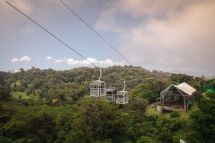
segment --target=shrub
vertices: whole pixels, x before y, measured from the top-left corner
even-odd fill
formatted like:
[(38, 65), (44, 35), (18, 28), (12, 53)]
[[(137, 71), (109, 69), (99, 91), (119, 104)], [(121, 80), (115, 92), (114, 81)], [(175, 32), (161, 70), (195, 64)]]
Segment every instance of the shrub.
[(202, 98), (202, 93), (199, 91), (197, 91), (193, 93), (194, 101), (199, 102)]
[(179, 112), (173, 112), (170, 114), (171, 118), (175, 118), (180, 116)]
[(215, 99), (215, 92), (206, 92), (206, 96), (212, 99)]

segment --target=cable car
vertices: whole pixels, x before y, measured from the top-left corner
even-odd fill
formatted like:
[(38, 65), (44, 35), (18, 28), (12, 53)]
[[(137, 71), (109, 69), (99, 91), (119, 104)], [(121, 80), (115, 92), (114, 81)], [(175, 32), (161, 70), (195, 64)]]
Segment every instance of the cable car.
[(113, 87), (109, 88), (106, 90), (106, 99), (110, 101), (116, 101), (116, 99), (117, 89)]
[(100, 68), (99, 67), (100, 73), (99, 79), (90, 83), (90, 96), (98, 97), (103, 96), (107, 95), (106, 94), (106, 83), (105, 82), (100, 80), (102, 76), (102, 72)]
[(123, 90), (119, 91), (117, 91), (116, 100), (116, 104), (127, 104), (129, 99), (128, 93), (126, 90), (125, 92), (126, 84), (124, 80), (124, 86)]

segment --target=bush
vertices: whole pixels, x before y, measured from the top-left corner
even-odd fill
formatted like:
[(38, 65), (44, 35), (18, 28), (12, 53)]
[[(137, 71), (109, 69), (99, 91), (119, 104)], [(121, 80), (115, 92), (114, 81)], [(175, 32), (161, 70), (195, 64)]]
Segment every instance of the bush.
[(193, 98), (194, 96), (194, 101), (199, 102), (202, 98), (202, 92), (198, 91), (196, 91), (195, 93), (194, 91)]
[(8, 100), (10, 97), (10, 89), (8, 87), (2, 86), (0, 84), (0, 100)]
[(1, 136), (0, 137), (0, 143), (11, 143), (12, 142), (11, 139)]
[(180, 116), (179, 112), (172, 112), (170, 115), (171, 118), (175, 118)]
[(146, 136), (141, 136), (141, 138), (136, 142), (139, 143), (156, 143), (158, 142), (154, 139)]
[(212, 99), (215, 99), (215, 92), (206, 92), (206, 96)]

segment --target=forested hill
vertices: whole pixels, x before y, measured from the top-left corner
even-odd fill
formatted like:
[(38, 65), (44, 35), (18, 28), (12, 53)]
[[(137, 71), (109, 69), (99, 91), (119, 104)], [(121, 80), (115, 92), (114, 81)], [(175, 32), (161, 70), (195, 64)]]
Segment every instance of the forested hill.
[[(42, 70), (34, 67), (28, 70), (20, 69), (19, 72), (14, 73), (6, 72), (0, 72), (0, 76), (2, 84), (4, 83), (7, 87), (10, 87), (11, 92), (15, 93), (19, 92), (31, 97), (37, 97), (45, 100), (49, 100), (56, 99), (55, 101), (62, 101), (66, 100), (75, 101), (86, 95), (89, 95), (89, 83), (94, 80), (97, 80), (99, 76), (99, 70), (96, 68), (83, 67), (79, 68), (74, 68), (70, 70), (61, 71), (57, 71), (52, 69)], [(116, 87), (119, 89), (123, 89), (123, 81), (126, 81), (127, 86), (127, 90), (131, 93), (136, 94), (132, 96), (143, 96), (151, 102), (154, 102), (157, 97), (158, 97), (160, 92), (170, 84), (173, 83), (187, 82), (199, 89), (200, 88), (202, 79), (200, 78), (194, 78), (190, 76), (183, 74), (174, 74), (158, 71), (150, 71), (145, 69), (141, 67), (125, 66), (112, 66), (114, 67), (102, 68), (103, 75), (101, 80), (105, 81), (108, 87)], [(142, 94), (139, 94), (140, 90)]]
[[(98, 69), (85, 67), (62, 71), (56, 71), (51, 69), (45, 70), (34, 68), (27, 70), (20, 69), (20, 71), (15, 73), (5, 72), (0, 72), (0, 143), (178, 143), (179, 139), (183, 139), (188, 143), (214, 143), (215, 109), (215, 80), (205, 80), (204, 77), (195, 77), (183, 74), (174, 74), (162, 72), (146, 70), (140, 67), (124, 66), (115, 66), (102, 69), (103, 73), (102, 80), (106, 82), (108, 86), (113, 86), (122, 89), (123, 81), (126, 81), (129, 94), (129, 103), (125, 105), (119, 105), (101, 98), (89, 97), (89, 83), (94, 80), (98, 80), (99, 74)], [(187, 82), (198, 90), (194, 96), (192, 106), (190, 112), (174, 112), (161, 115), (156, 111), (155, 103), (161, 91), (171, 84), (176, 84), (183, 82)], [(205, 85), (210, 85), (207, 90)]]
[[(73, 83), (82, 85), (87, 84), (92, 81), (98, 79), (99, 75), (99, 70), (96, 68), (80, 67), (82, 68), (74, 68), (70, 70), (61, 71), (57, 71), (50, 69), (46, 70), (42, 70), (37, 68), (32, 68), (26, 71), (23, 70), (25, 69), (20, 69), (20, 71), (15, 73), (8, 73), (2, 72), (0, 73), (1, 75), (7, 83), (14, 83), (17, 81), (22, 83), (21, 87), (19, 88), (28, 88), (30, 84), (34, 89), (39, 88), (48, 87), (49, 89), (52, 85), (68, 83)], [(122, 87), (122, 81), (126, 81), (128, 85), (128, 88), (132, 88), (139, 84), (145, 82), (143, 81), (150, 80), (155, 78), (158, 80), (166, 80), (170, 77), (170, 73), (161, 72), (157, 71), (149, 71), (140, 67), (124, 66), (125, 67), (119, 66), (112, 66), (114, 67), (110, 67), (102, 69), (103, 73), (102, 80), (106, 82), (108, 86), (111, 86)]]
[[(46, 70), (42, 70), (37, 68), (32, 68), (25, 71), (21, 68), (19, 72), (14, 73), (10, 73), (2, 72), (0, 74), (4, 81), (6, 85), (10, 86), (13, 92), (23, 92), (27, 95), (31, 95), (43, 97), (50, 97), (52, 96), (57, 97), (56, 92), (61, 92), (58, 90), (64, 90), (70, 93), (74, 91), (74, 96), (78, 96), (82, 94), (86, 95), (90, 93), (88, 91), (89, 87), (89, 83), (94, 80), (97, 80), (99, 76), (99, 70), (95, 68), (82, 67), (80, 68), (76, 68), (69, 70), (61, 71), (57, 71), (50, 69)], [(162, 72), (154, 71), (151, 72), (140, 67), (124, 66), (125, 67), (117, 66), (102, 69), (103, 73), (102, 80), (106, 82), (108, 87), (116, 87), (122, 90), (123, 81), (126, 81), (128, 90), (132, 89), (138, 85), (147, 81), (167, 81), (171, 74)], [(73, 98), (79, 98), (75, 97)]]

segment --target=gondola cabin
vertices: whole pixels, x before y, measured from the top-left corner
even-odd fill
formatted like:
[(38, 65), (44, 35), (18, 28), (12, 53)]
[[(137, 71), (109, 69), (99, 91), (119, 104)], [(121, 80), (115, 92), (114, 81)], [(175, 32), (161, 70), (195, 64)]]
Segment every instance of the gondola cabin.
[(90, 95), (93, 96), (98, 97), (107, 95), (106, 94), (106, 85), (104, 81), (98, 80), (96, 81), (94, 81), (90, 83)]
[(116, 101), (116, 99), (117, 89), (112, 87), (113, 88), (108, 88), (106, 91), (106, 99), (110, 101)]
[(106, 86), (105, 82), (100, 80), (102, 76), (102, 72), (100, 68), (99, 67), (100, 73), (99, 79), (90, 83), (90, 96), (98, 97), (103, 96), (107, 95), (106, 94)]
[(124, 89), (120, 91), (117, 92), (116, 101), (117, 104), (127, 104), (129, 100), (128, 92), (126, 91), (125, 90), (126, 85), (124, 81)]
[(116, 103), (119, 104), (127, 104), (128, 102), (128, 92), (126, 91), (119, 91), (117, 92)]

